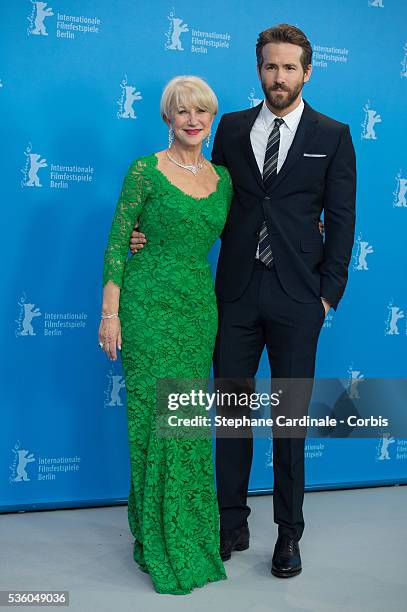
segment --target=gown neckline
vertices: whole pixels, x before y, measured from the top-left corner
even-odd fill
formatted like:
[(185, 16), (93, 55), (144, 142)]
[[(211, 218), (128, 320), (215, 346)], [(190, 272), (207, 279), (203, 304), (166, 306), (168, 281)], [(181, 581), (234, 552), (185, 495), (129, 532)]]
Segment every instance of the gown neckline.
[(218, 165), (212, 164), (212, 165), (219, 178), (216, 184), (216, 189), (206, 196), (200, 197), (196, 197), (184, 191), (179, 187), (172, 182), (170, 180), (162, 171), (158, 169), (158, 156), (154, 153), (150, 155), (153, 159), (153, 167), (156, 172), (162, 177), (167, 184), (183, 195), (194, 200), (199, 201), (203, 201), (208, 200), (214, 195), (218, 193), (219, 189), (219, 185), (222, 179), (222, 176), (218, 169)]

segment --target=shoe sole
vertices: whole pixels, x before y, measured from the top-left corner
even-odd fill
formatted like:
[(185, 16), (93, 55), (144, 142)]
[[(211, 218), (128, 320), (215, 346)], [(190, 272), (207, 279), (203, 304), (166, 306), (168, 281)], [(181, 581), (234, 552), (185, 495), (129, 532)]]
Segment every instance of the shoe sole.
[[(237, 545), (233, 547), (231, 552), (236, 551), (238, 552), (246, 550), (249, 548), (249, 541), (245, 541), (245, 542), (237, 544)], [(221, 557), (222, 561), (226, 561), (230, 559), (231, 557), (231, 553), (227, 554), (229, 555), (221, 555)]]
[(287, 572), (276, 570), (272, 567), (271, 572), (274, 576), (281, 578), (288, 578), (296, 576), (302, 572), (302, 568), (297, 569), (290, 572)]

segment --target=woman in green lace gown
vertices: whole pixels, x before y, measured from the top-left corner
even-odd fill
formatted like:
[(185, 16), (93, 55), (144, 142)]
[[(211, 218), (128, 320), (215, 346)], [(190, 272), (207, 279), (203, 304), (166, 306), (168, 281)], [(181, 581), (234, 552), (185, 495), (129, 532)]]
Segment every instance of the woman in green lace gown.
[[(116, 359), (116, 346), (120, 349), (126, 386), (131, 475), (128, 509), (129, 526), (134, 538), (133, 556), (141, 569), (149, 573), (156, 591), (160, 593), (185, 594), (207, 583), (227, 578), (219, 552), (219, 517), (214, 482), (211, 439), (207, 437), (192, 439), (161, 437), (156, 430), (156, 380), (170, 378), (209, 378), (217, 326), (217, 309), (212, 277), (207, 257), (210, 249), (223, 230), (232, 196), (231, 181), (227, 169), (205, 162), (200, 151), (203, 140), (209, 137), (210, 128), (217, 109), (216, 97), (206, 83), (195, 77), (178, 77), (170, 82), (164, 92), (161, 104), (161, 113), (175, 139), (169, 150), (140, 157), (132, 163), (125, 178), (113, 221), (105, 253), (103, 315), (99, 333), (100, 344), (110, 358)], [(127, 259), (129, 240), (134, 224), (138, 220), (141, 230), (150, 238), (138, 256)]]

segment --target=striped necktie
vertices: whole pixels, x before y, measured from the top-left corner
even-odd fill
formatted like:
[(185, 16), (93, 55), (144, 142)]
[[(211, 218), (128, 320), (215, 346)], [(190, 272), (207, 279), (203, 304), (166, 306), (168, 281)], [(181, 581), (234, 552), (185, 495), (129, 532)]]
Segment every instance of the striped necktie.
[[(274, 121), (274, 125), (268, 139), (265, 155), (263, 169), (263, 182), (266, 190), (268, 190), (277, 172), (278, 157), (280, 141), (280, 125), (285, 122), (282, 118), (276, 117)], [(265, 220), (263, 223), (259, 235), (259, 259), (268, 267), (272, 267), (273, 257)]]

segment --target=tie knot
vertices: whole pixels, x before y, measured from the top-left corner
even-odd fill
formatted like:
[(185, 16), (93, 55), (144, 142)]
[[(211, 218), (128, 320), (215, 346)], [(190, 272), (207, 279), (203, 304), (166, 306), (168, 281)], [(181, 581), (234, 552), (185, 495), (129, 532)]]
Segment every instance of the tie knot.
[(284, 119), (279, 117), (276, 117), (274, 120), (274, 126), (279, 128), (284, 122)]

